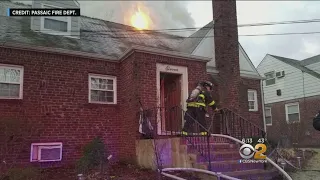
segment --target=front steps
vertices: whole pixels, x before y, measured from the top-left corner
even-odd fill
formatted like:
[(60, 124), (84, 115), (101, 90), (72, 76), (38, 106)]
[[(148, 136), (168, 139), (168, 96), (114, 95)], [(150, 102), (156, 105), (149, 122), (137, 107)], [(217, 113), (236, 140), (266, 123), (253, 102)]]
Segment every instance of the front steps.
[[(240, 163), (240, 159), (242, 159), (239, 153), (239, 145), (231, 143), (227, 140), (223, 140), (222, 138), (216, 138), (210, 137), (210, 147), (211, 167), (211, 171), (216, 172), (220, 172), (223, 174), (227, 175), (241, 179), (248, 180), (279, 180), (276, 178), (279, 174), (277, 170), (271, 169), (266, 170), (264, 163)], [(192, 162), (194, 168), (209, 170), (209, 163), (207, 159), (209, 152), (208, 153), (207, 143), (205, 143), (205, 137), (195, 138), (197, 137), (182, 137), (180, 140), (180, 148), (182, 152), (186, 152), (190, 158)], [(189, 141), (186, 139), (189, 138)], [(192, 144), (189, 142), (192, 141)]]

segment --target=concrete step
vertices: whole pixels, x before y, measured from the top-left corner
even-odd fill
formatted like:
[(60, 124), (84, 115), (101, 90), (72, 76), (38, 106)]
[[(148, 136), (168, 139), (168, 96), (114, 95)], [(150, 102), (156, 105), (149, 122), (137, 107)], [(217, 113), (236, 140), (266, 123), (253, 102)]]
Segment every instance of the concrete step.
[[(217, 161), (211, 162), (211, 170), (215, 172), (222, 172), (239, 171), (256, 169), (264, 169), (264, 164), (262, 163), (240, 163), (239, 160), (230, 160), (226, 161)], [(209, 164), (208, 162), (203, 162), (205, 163), (199, 163), (200, 166), (206, 166), (208, 170)]]
[[(233, 177), (240, 178), (238, 179), (251, 180), (275, 180), (279, 173), (278, 171), (274, 169), (270, 170), (254, 169), (252, 170), (235, 171), (231, 172), (224, 172), (223, 174)], [(222, 180), (225, 180), (223, 177)]]
[[(235, 144), (225, 143), (211, 143), (209, 144), (210, 150), (211, 151), (218, 151), (239, 150), (239, 146)], [(195, 144), (187, 143), (188, 148), (193, 149), (201, 149), (208, 150), (208, 144), (206, 143), (197, 143)]]
[[(238, 160), (242, 159), (239, 153), (239, 151), (231, 150), (229, 151), (211, 151), (210, 153), (211, 161), (223, 161), (234, 160)], [(208, 152), (204, 152), (204, 155), (202, 155), (198, 153), (196, 153), (197, 157), (197, 162), (202, 162), (206, 161), (206, 160), (209, 156)]]

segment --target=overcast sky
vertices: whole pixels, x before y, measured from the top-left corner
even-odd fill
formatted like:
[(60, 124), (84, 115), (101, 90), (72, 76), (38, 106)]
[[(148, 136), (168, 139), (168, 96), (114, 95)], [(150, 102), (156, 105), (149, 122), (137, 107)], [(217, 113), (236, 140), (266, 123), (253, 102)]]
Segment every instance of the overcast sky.
[[(211, 1), (142, 1), (142, 10), (148, 13), (152, 22), (150, 28), (157, 29), (197, 27), (201, 27), (212, 20), (212, 10)], [(320, 7), (320, 1), (237, 1), (238, 24), (285, 21), (311, 19), (320, 19), (320, 15), (317, 11)], [(309, 35), (266, 36), (256, 37), (240, 37), (239, 40), (242, 45), (253, 62), (256, 67), (267, 53), (297, 59), (307, 58), (314, 55), (320, 54), (320, 34), (311, 34)], [(134, 1), (79, 1), (81, 5), (81, 14), (120, 23), (129, 24), (129, 18), (136, 9), (135, 9), (138, 2)], [(282, 25), (255, 27), (245, 27), (239, 28), (239, 35), (244, 34), (286, 33), (291, 32), (301, 32), (320, 31), (320, 23), (310, 23), (308, 24), (300, 24)], [(184, 31), (183, 35), (191, 34), (191, 31)]]

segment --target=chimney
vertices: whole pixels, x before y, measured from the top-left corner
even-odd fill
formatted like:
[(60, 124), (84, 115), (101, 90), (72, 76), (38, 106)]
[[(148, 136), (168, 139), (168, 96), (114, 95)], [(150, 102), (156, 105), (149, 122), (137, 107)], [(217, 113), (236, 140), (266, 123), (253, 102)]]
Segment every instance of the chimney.
[(239, 52), (238, 34), (237, 25), (236, 0), (212, 0), (213, 11), (214, 29), (215, 58), (216, 66), (219, 72), (219, 76), (221, 83), (219, 86), (219, 94), (220, 104), (222, 108), (225, 107), (237, 112), (239, 109), (239, 105), (240, 77)]

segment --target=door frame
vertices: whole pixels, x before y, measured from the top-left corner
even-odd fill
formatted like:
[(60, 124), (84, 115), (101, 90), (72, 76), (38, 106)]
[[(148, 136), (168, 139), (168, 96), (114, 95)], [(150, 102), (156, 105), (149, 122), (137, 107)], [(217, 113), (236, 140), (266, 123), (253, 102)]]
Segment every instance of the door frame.
[[(161, 92), (160, 85), (160, 74), (163, 73), (169, 73), (181, 75), (181, 101), (180, 106), (181, 104), (182, 109), (186, 111), (186, 101), (185, 101), (188, 97), (188, 68), (184, 66), (179, 66), (167, 64), (157, 63), (156, 66), (156, 75), (157, 95), (157, 107), (160, 107), (161, 105), (161, 100), (160, 96)], [(162, 133), (160, 109), (158, 109), (157, 116), (157, 134), (160, 135), (168, 135), (167, 133), (163, 132)], [(184, 122), (183, 118), (181, 126), (183, 126)]]

